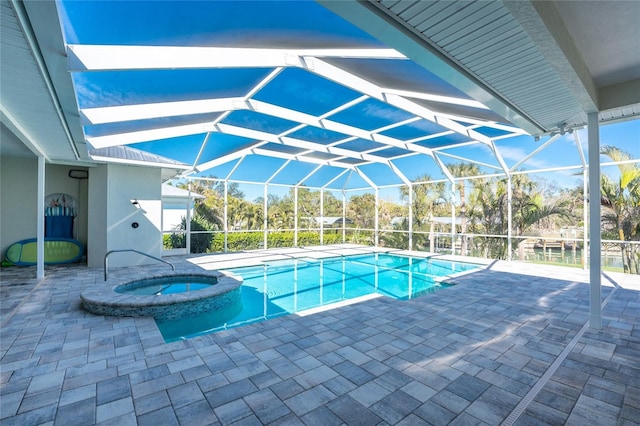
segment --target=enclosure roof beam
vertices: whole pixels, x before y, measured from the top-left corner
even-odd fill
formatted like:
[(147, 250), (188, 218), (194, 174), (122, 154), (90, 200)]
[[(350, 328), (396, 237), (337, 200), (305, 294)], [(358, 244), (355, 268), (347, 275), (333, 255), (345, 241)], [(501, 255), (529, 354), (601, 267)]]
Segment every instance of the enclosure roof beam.
[(292, 160), (290, 159), (289, 159), (265, 181), (265, 184), (269, 184), (285, 167), (289, 165)]
[(376, 188), (377, 190), (377, 185), (372, 181), (366, 173), (359, 168), (355, 166), (355, 170), (360, 177), (372, 187), (370, 188)]
[(194, 171), (198, 172), (218, 166), (252, 153), (253, 150), (267, 143), (268, 142), (263, 141), (259, 141), (244, 149), (233, 152), (229, 154), (218, 157), (208, 162), (199, 165), (195, 167)]
[(455, 179), (447, 167), (442, 161), (437, 154), (434, 153), (433, 157), (435, 161), (438, 165), (443, 173), (449, 181), (453, 184), (455, 181)]
[(363, 160), (368, 162), (385, 163), (389, 160), (383, 157), (379, 157), (371, 154), (359, 153), (358, 152), (342, 148), (328, 146), (321, 144), (302, 140), (285, 136), (277, 135), (255, 130), (248, 129), (240, 127), (223, 124), (219, 124), (218, 128), (222, 133), (240, 136), (251, 139), (259, 139), (280, 145), (303, 149), (316, 152), (323, 152), (339, 156)]
[(394, 49), (386, 48), (348, 48), (302, 49), (245, 48), (202, 46), (150, 46), (69, 44), (67, 50), (69, 71), (74, 72), (103, 71), (138, 69), (212, 68), (265, 67), (284, 67), (296, 65), (301, 57), (330, 57), (353, 58), (395, 59), (407, 59), (404, 55)]
[(441, 103), (445, 103), (487, 110), (490, 109), (476, 100), (457, 98), (420, 92), (387, 88), (382, 88), (383, 92), (388, 94), (397, 95), (402, 97), (418, 99)]
[(291, 159), (303, 162), (326, 165), (351, 170), (355, 167), (350, 164), (332, 160), (325, 160), (302, 155), (297, 155), (278, 152), (264, 149), (260, 148), (256, 148), (252, 150), (254, 154), (260, 155), (268, 157), (279, 158), (287, 160), (291, 160)]
[(246, 155), (243, 155), (237, 162), (227, 175), (224, 180), (227, 181), (228, 181), (238, 168), (244, 160), (246, 157)]
[(542, 144), (529, 154), (523, 158), (517, 163), (510, 168), (510, 171), (513, 171), (523, 164), (531, 158), (543, 150), (554, 142), (561, 136), (560, 134), (556, 134), (550, 138), (546, 142)]
[[(235, 110), (249, 110), (267, 115), (287, 119), (301, 124), (286, 133), (291, 133), (300, 128), (308, 125), (391, 146), (431, 155), (431, 149), (394, 138), (341, 123), (260, 101), (237, 98), (226, 98), (213, 101), (225, 101), (219, 103), (219, 108), (231, 108)], [(209, 100), (187, 101), (104, 107), (99, 108), (81, 109), (82, 113), (94, 124), (104, 124), (121, 120), (136, 120), (148, 118), (160, 118), (181, 115), (181, 108), (185, 108), (191, 114), (202, 114), (211, 112)], [(85, 138), (95, 148), (101, 148), (142, 142), (171, 137), (176, 137), (208, 132), (220, 131), (226, 133), (226, 129), (245, 129), (237, 126), (230, 127), (218, 121), (213, 123), (208, 122), (179, 126), (170, 126), (147, 130), (91, 137)], [(418, 120), (420, 118), (412, 118), (392, 125), (383, 127), (381, 131)], [(360, 97), (350, 103), (360, 102), (367, 97)], [(337, 107), (332, 112), (341, 110)], [(251, 128), (246, 131), (251, 132)], [(327, 145), (317, 145), (323, 147)]]
[(211, 132), (207, 132), (200, 147), (196, 156), (192, 164), (192, 169), (195, 169), (201, 158), (204, 152), (209, 140), (211, 136)]
[(578, 151), (582, 165), (582, 166), (586, 168), (587, 167), (587, 163), (581, 143), (579, 136), (577, 131), (574, 131), (573, 134), (574, 142)]
[[(319, 58), (322, 52), (314, 51), (318, 56), (304, 55), (302, 51), (291, 51), (275, 49), (254, 49), (207, 47), (145, 46), (112, 46), (68, 45), (69, 68), (73, 71), (104, 70), (201, 68), (258, 67), (299, 67), (346, 86), (396, 107), (438, 124), (448, 129), (484, 143), (489, 143), (489, 138), (482, 134), (460, 124), (455, 120), (433, 111), (406, 98), (392, 93), (386, 93), (378, 86)], [(358, 53), (351, 50), (340, 53), (340, 49), (329, 49), (326, 56), (380, 58), (385, 57), (404, 58), (404, 56), (391, 49), (358, 49)], [(484, 125), (491, 126), (491, 122)]]
[[(459, 160), (465, 162), (467, 162), (477, 164), (481, 166), (498, 170), (502, 170), (502, 168), (494, 165), (482, 162), (481, 162), (464, 157), (455, 155), (441, 151), (437, 151), (437, 155), (440, 156), (444, 156)], [(433, 154), (436, 154), (435, 150)]]
[(349, 169), (345, 169), (336, 176), (330, 180), (324, 185), (320, 188), (323, 189), (325, 189), (330, 185), (341, 177), (346, 173), (350, 171)]
[(308, 179), (312, 176), (323, 167), (322, 165), (318, 165), (318, 166), (296, 183), (294, 186), (297, 187), (301, 185)]
[(389, 160), (387, 164), (392, 170), (406, 185), (411, 186), (411, 182), (394, 163), (390, 160)]
[(493, 152), (504, 173), (507, 178), (510, 174), (510, 171), (507, 165), (498, 149), (493, 140), (490, 140), (489, 146)]

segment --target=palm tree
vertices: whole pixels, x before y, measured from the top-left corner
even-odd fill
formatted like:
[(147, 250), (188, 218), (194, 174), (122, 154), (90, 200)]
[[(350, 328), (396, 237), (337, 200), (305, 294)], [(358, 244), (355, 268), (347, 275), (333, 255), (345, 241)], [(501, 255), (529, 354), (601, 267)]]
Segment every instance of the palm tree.
[[(465, 180), (458, 180), (456, 187), (458, 191), (460, 199), (460, 217), (461, 247), (460, 253), (464, 256), (467, 252), (467, 220), (466, 189), (466, 184)], [(454, 176), (460, 178), (476, 176), (480, 174), (480, 170), (477, 165), (470, 163), (459, 163), (455, 164), (450, 164), (446, 166)]]
[(269, 229), (274, 230), (290, 229), (293, 228), (293, 219), (294, 215), (293, 208), (293, 201), (287, 196), (280, 197), (274, 194), (268, 194), (268, 225)]
[[(412, 197), (412, 211), (414, 230), (420, 230), (427, 223), (433, 224), (432, 218), (442, 212), (446, 201), (444, 196), (445, 190), (444, 182), (429, 182), (432, 180), (430, 176), (425, 174), (416, 178), (413, 182), (428, 182), (426, 183), (416, 183), (412, 185), (413, 192)], [(409, 186), (402, 186), (400, 190), (402, 200), (408, 201), (409, 197)], [(430, 251), (433, 252), (434, 246), (433, 226), (430, 226), (429, 236), (430, 246)], [(421, 237), (417, 236), (414, 241), (414, 245), (419, 247), (423, 242)], [(414, 249), (413, 246), (408, 249)]]
[(219, 230), (223, 229), (224, 225), (224, 218), (219, 209), (215, 204), (206, 202), (209, 200), (205, 200), (204, 202), (199, 202), (195, 204), (194, 209), (194, 216), (198, 216), (208, 224), (211, 230)]
[[(541, 193), (537, 191), (535, 182), (530, 179), (525, 175), (513, 175), (512, 180), (512, 230), (515, 236), (523, 236), (536, 224), (548, 217), (570, 215), (564, 201), (546, 202)], [(479, 224), (484, 232), (491, 235), (506, 235), (508, 220), (508, 179), (479, 180), (475, 182), (474, 189), (469, 198), (470, 204), (468, 211), (473, 227)], [(480, 239), (482, 248), (486, 257), (506, 258), (508, 246), (504, 238), (484, 237)], [(523, 240), (518, 238), (512, 242), (512, 249), (518, 249)]]
[(347, 207), (347, 214), (353, 221), (356, 226), (360, 228), (370, 229), (374, 227), (375, 221), (375, 198), (374, 194), (368, 193), (360, 195), (355, 195), (350, 198)]
[[(502, 184), (499, 180), (494, 178), (489, 180), (485, 179), (474, 180), (473, 185), (473, 189), (469, 197), (469, 204), (466, 212), (470, 220), (473, 233), (482, 233), (492, 235), (504, 235), (507, 227), (503, 226), (507, 223), (506, 216), (506, 185)], [(487, 237), (486, 236), (474, 239), (474, 243), (482, 251), (481, 256), (492, 258), (505, 258), (507, 250), (506, 242), (504, 238)]]
[[(640, 166), (636, 163), (623, 163), (617, 165), (620, 175), (617, 182), (613, 181), (608, 175), (603, 174), (601, 178), (601, 205), (608, 209), (602, 216), (602, 222), (612, 228), (620, 241), (640, 240)], [(640, 274), (638, 266), (638, 246), (626, 243), (620, 243), (624, 270), (628, 273)], [(601, 149), (601, 153), (618, 162), (632, 160), (632, 155), (614, 146), (606, 146)]]

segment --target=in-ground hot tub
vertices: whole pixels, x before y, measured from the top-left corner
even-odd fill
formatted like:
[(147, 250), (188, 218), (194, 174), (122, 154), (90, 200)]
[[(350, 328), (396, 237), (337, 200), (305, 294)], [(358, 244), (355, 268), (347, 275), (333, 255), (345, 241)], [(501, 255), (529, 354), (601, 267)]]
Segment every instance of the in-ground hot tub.
[(212, 271), (208, 273), (181, 273), (165, 274), (119, 284), (111, 288), (93, 289), (84, 291), (81, 295), (82, 306), (86, 310), (95, 314), (117, 316), (150, 316), (156, 319), (179, 319), (214, 311), (239, 312), (242, 308), (240, 289), (243, 279), (230, 274), (217, 271)]

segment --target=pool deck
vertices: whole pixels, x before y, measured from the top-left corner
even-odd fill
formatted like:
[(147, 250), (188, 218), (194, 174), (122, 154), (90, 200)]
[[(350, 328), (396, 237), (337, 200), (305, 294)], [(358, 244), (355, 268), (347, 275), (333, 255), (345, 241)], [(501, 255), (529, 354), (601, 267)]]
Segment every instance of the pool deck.
[[(168, 344), (164, 342), (152, 318), (102, 317), (81, 310), (79, 294), (86, 289), (111, 285), (126, 278), (144, 277), (169, 268), (163, 264), (109, 269), (109, 281), (103, 282), (103, 269), (83, 266), (46, 266), (44, 281), (35, 280), (35, 268), (3, 268), (0, 277), (0, 425), (87, 425), (91, 424), (138, 425), (278, 425), (503, 424), (640, 425), (640, 277), (606, 272), (602, 281), (602, 329), (589, 329), (589, 273), (580, 269), (511, 262), (485, 262), (483, 269), (457, 277), (453, 287), (404, 302), (381, 297), (307, 315), (292, 315)], [(258, 262), (260, 258), (317, 257), (363, 252), (364, 247), (349, 245), (168, 258), (182, 272), (241, 266)]]

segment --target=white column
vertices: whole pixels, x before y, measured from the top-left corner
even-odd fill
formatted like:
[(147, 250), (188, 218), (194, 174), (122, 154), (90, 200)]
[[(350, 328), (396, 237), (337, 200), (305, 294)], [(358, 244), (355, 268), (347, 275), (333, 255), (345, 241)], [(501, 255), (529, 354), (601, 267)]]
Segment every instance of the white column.
[(455, 256), (455, 233), (456, 235), (455, 221), (456, 217), (455, 212), (455, 200), (456, 192), (455, 183), (453, 180), (451, 183), (451, 254)]
[(223, 251), (226, 253), (228, 250), (228, 182), (226, 179), (224, 182), (224, 198), (223, 202), (224, 210), (224, 247)]
[(409, 209), (408, 230), (409, 234), (408, 235), (408, 250), (413, 250), (413, 185), (409, 183)]
[(185, 228), (186, 236), (185, 234), (186, 250), (187, 254), (192, 254), (190, 249), (191, 245), (191, 208), (193, 201), (191, 193), (192, 187), (192, 183), (189, 179), (188, 186), (188, 195), (187, 208), (185, 222)]
[(264, 185), (263, 218), (263, 248), (266, 249), (268, 248), (268, 218), (267, 214), (268, 208), (268, 184), (265, 183)]
[(37, 225), (36, 229), (37, 237), (37, 266), (36, 277), (39, 281), (44, 278), (44, 224), (45, 220), (44, 216), (45, 180), (45, 159), (42, 155), (38, 155), (37, 170)]
[(375, 247), (379, 247), (379, 189), (375, 187), (375, 208), (374, 229), (374, 243)]
[(298, 247), (298, 186), (295, 186), (294, 189), (294, 247)]
[(588, 187), (588, 169), (585, 167), (583, 170), (583, 245), (582, 254), (583, 270), (588, 270), (588, 258), (587, 254), (588, 248)]
[(344, 244), (346, 241), (346, 227), (345, 223), (346, 211), (346, 194), (345, 190), (342, 190), (342, 200), (343, 204), (342, 213), (342, 243)]
[(508, 245), (507, 250), (507, 260), (510, 262), (512, 259), (512, 191), (512, 183), (511, 174), (507, 178), (507, 186), (508, 184), (507, 193), (507, 203), (508, 209), (507, 213), (508, 215), (507, 244)]
[(320, 245), (323, 245), (324, 223), (324, 189), (321, 189), (320, 192), (320, 241)]
[(598, 112), (588, 114), (588, 149), (589, 171), (589, 236), (590, 242), (589, 246), (590, 286), (590, 327), (596, 329), (600, 329), (602, 324), (601, 317), (601, 215), (600, 172), (600, 166), (599, 162), (600, 154)]

